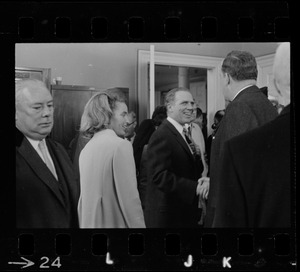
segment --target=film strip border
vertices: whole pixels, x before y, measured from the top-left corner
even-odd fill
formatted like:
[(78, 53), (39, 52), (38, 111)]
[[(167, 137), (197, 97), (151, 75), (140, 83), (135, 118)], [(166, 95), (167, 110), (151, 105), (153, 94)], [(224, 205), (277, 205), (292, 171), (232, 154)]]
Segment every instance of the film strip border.
[[(13, 230), (1, 231), (0, 262), (0, 270), (79, 270), (204, 270), (204, 271), (229, 269), (237, 271), (243, 270), (258, 271), (296, 271), (295, 244), (295, 230), (204, 230), (95, 230), (91, 231), (79, 230)], [(9, 49), (10, 53), (15, 54), (11, 43), (24, 42), (173, 42), (269, 42), (289, 40), (292, 36), (291, 3), (287, 1), (237, 2), (207, 2), (119, 3), (81, 3), (77, 2), (51, 3), (36, 2), (0, 3), (0, 38)], [(8, 217), (14, 218), (14, 208), (10, 209)], [(14, 68), (13, 57), (8, 62)]]
[(196, 270), (203, 271), (230, 269), (236, 271), (245, 270), (256, 271), (292, 271), (296, 270), (295, 251), (295, 233), (284, 230), (249, 230), (245, 229), (235, 230), (214, 230), (210, 229), (204, 230), (195, 229), (189, 230), (178, 230), (174, 229), (164, 230), (159, 229), (143, 230), (139, 229), (133, 230), (111, 230), (83, 230), (79, 231), (65, 230), (54, 231), (50, 230), (28, 231), (24, 230), (17, 233), (14, 238), (5, 238), (10, 240), (5, 251), (1, 252), (1, 267), (4, 271), (28, 268), (36, 270), (40, 269), (57, 270), (76, 270), (80, 271), (95, 270), (163, 270)]
[(9, 3), (1, 4), (0, 33), (5, 34), (16, 42), (32, 42), (36, 41), (43, 42), (121, 42), (178, 42), (182, 41), (187, 42), (203, 41), (212, 42), (217, 41), (227, 42), (238, 41), (242, 42), (259, 41), (263, 42), (287, 40), (291, 35), (291, 22), (290, 18), (291, 6), (290, 1), (233, 2), (199, 1), (195, 2), (138, 2), (86, 3), (74, 2), (54, 3), (20, 2), (14, 5)]

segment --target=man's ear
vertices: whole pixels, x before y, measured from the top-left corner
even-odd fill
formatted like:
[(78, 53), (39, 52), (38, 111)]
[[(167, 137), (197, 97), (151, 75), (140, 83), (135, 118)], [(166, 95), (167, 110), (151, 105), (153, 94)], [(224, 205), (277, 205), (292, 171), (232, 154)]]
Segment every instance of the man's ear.
[(167, 112), (172, 112), (172, 104), (170, 103), (168, 104), (167, 105)]
[(226, 81), (227, 85), (229, 85), (231, 81), (231, 77), (228, 73), (224, 74), (226, 75)]

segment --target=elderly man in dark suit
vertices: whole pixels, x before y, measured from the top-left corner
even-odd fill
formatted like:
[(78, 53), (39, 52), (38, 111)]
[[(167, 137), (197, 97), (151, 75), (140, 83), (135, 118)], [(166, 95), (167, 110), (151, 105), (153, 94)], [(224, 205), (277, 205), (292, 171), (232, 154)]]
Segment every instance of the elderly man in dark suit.
[(196, 227), (201, 214), (198, 208), (198, 198), (200, 183), (197, 182), (201, 176), (203, 169), (201, 158), (196, 156), (194, 151), (188, 140), (184, 134), (184, 125), (192, 122), (194, 117), (193, 112), (195, 108), (194, 100), (189, 90), (184, 88), (178, 88), (170, 90), (166, 96), (167, 118), (152, 135), (149, 142), (147, 152), (148, 152), (147, 169), (148, 181), (146, 195), (146, 200), (145, 217), (146, 227), (155, 228), (191, 228)]
[(291, 227), (291, 185), (290, 142), (290, 43), (283, 43), (278, 48), (275, 57), (273, 69), (274, 73), (274, 84), (279, 94), (280, 104), (285, 105), (285, 107), (277, 118), (261, 127), (229, 140), (225, 145), (224, 156), (220, 177), (222, 181), (217, 199), (217, 208), (213, 227), (241, 227), (260, 228), (258, 227), (271, 228), (275, 227), (280, 228)]
[(226, 109), (225, 114), (220, 123), (220, 125), (211, 146), (210, 176), (209, 189), (207, 215), (205, 223), (205, 227), (211, 227), (214, 218), (215, 210), (219, 207), (216, 207), (217, 196), (222, 180), (219, 175), (220, 169), (220, 165), (223, 160), (224, 143), (229, 139), (263, 125), (277, 117), (278, 113), (264, 94), (256, 85), (257, 73), (257, 64), (254, 56), (248, 52), (242, 51), (233, 51), (226, 56), (223, 62), (221, 70), (221, 74), (223, 82), (223, 91), (225, 100), (231, 101)]
[(78, 227), (77, 205), (79, 196), (79, 185), (74, 174), (72, 164), (67, 153), (60, 144), (48, 138), (53, 126), (53, 98), (43, 82), (31, 79), (16, 82), (16, 87), (16, 159), (16, 227), (21, 228), (65, 228)]

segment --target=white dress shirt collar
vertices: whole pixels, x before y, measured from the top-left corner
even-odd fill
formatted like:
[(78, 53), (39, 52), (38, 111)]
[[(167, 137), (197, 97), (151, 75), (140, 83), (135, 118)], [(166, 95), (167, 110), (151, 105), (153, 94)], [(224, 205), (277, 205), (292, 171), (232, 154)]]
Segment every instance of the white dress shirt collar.
[[(44, 141), (46, 140), (44, 139), (40, 141), (41, 140), (36, 140), (29, 138), (26, 136), (25, 136), (31, 144), (33, 147), (37, 152), (43, 161), (45, 162), (44, 158), (41, 151), (39, 147), (39, 143), (42, 141)], [(52, 163), (53, 167), (54, 166), (51, 156), (48, 150), (46, 142), (45, 141), (46, 150), (47, 153), (51, 163)]]
[(39, 150), (38, 145), (40, 141), (39, 140), (35, 140), (30, 138), (26, 136), (25, 136), (27, 139), (31, 144), (34, 148), (35, 150)]
[(185, 138), (183, 134), (183, 126), (177, 122), (177, 121), (172, 118), (168, 116), (167, 119), (176, 129), (182, 136), (185, 141)]

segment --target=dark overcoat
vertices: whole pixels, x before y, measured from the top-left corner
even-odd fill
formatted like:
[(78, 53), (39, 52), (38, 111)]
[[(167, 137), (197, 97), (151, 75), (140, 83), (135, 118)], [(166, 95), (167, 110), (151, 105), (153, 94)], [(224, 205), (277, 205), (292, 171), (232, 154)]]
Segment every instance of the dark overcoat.
[(221, 170), (222, 181), (220, 185), (219, 195), (217, 197), (217, 207), (213, 227), (264, 228), (291, 228), (291, 185), (294, 180), (291, 181), (291, 171), (290, 116), (290, 108), (288, 105), (277, 118), (261, 127), (239, 136), (233, 138), (225, 143), (224, 158), (223, 166)]
[(18, 129), (16, 129), (16, 225), (17, 228), (74, 228), (78, 227), (77, 207), (79, 196), (79, 182), (74, 172), (72, 164), (66, 151), (62, 145), (46, 137), (46, 143), (57, 173), (58, 181), (56, 179), (30, 143)]
[(207, 216), (205, 220), (205, 227), (211, 227), (213, 220), (216, 207), (217, 196), (220, 184), (223, 181), (219, 177), (220, 168), (223, 158), (224, 143), (228, 140), (234, 137), (261, 126), (270, 121), (276, 118), (278, 114), (275, 108), (262, 91), (257, 86), (252, 85), (239, 93), (232, 102), (230, 102), (225, 111), (225, 114), (221, 121), (211, 146), (210, 163), (210, 187), (208, 201)]

